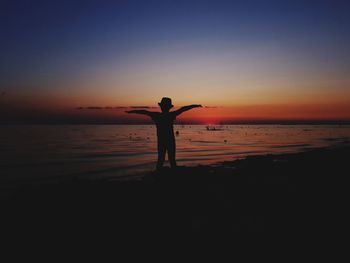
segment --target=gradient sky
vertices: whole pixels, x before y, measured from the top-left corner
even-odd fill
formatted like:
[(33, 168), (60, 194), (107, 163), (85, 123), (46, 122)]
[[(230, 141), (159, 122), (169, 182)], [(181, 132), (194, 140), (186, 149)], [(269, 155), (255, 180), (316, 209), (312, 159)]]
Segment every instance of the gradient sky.
[[(10, 0), (0, 2), (0, 122), (51, 122), (111, 122), (140, 120), (124, 113), (124, 106), (156, 106), (162, 96), (172, 97), (175, 107), (198, 102), (209, 107), (184, 114), (183, 120), (207, 123), (241, 120), (350, 120), (350, 1), (218, 1), (146, 1), (37, 1), (33, 0), (23, 1)], [(103, 108), (85, 109), (90, 106)], [(106, 106), (119, 108), (105, 109)]]

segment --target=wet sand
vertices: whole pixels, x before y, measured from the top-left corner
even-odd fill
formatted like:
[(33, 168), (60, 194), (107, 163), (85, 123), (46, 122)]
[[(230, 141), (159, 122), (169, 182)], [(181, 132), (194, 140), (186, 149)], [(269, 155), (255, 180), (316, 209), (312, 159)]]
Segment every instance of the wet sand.
[(149, 236), (173, 237), (206, 236), (210, 234), (221, 236), (229, 236), (238, 232), (291, 233), (299, 233), (303, 235), (313, 232), (323, 233), (342, 229), (346, 211), (346, 179), (349, 173), (350, 146), (329, 148), (317, 149), (294, 154), (255, 156), (214, 166), (180, 167), (176, 170), (166, 168), (162, 171), (150, 173), (127, 180), (113, 180), (107, 179), (95, 180), (72, 179), (57, 183), (50, 183), (28, 186), (13, 195), (3, 199), (3, 226), (14, 235), (38, 236), (45, 240), (70, 237), (77, 241), (82, 241), (95, 236), (107, 236), (117, 238), (124, 236), (132, 237)]

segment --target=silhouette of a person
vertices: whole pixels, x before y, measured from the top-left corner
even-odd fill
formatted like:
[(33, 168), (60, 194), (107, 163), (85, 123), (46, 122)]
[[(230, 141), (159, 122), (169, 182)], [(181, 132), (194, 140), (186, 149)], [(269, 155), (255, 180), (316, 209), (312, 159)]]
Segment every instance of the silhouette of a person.
[(168, 152), (168, 159), (172, 168), (176, 168), (176, 162), (175, 158), (176, 148), (175, 138), (173, 128), (173, 124), (177, 116), (184, 112), (197, 107), (203, 107), (200, 105), (191, 105), (182, 107), (175, 111), (170, 112), (169, 110), (173, 107), (171, 99), (166, 97), (163, 97), (160, 103), (157, 104), (160, 106), (162, 112), (152, 112), (145, 110), (137, 110), (125, 111), (128, 113), (142, 114), (151, 117), (155, 123), (157, 128), (158, 159), (157, 164), (157, 170), (161, 169), (164, 163), (166, 152)]

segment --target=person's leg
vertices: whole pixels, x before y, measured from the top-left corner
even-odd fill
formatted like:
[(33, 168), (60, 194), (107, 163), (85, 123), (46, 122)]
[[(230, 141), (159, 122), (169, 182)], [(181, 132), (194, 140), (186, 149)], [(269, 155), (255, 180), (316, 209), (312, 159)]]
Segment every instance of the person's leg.
[(160, 170), (163, 166), (165, 158), (166, 150), (165, 144), (160, 142), (158, 142), (158, 155), (157, 166), (157, 170)]
[(177, 166), (175, 156), (176, 158), (176, 147), (175, 140), (171, 141), (170, 141), (167, 148), (168, 148), (168, 156), (169, 162), (172, 168), (176, 168)]

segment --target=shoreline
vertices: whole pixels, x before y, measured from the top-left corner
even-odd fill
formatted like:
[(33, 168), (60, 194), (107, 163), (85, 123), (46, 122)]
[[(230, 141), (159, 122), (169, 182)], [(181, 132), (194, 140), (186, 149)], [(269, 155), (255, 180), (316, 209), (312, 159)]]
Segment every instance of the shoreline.
[(15, 244), (21, 240), (22, 244), (32, 244), (34, 236), (38, 241), (38, 245), (56, 244), (60, 246), (62, 240), (71, 246), (98, 246), (101, 240), (111, 240), (121, 242), (128, 240), (133, 244), (144, 246), (139, 240), (157, 239), (156, 243), (176, 239), (197, 241), (210, 240), (237, 239), (242, 234), (282, 235), (283, 240), (290, 242), (294, 239), (299, 242), (304, 238), (317, 242), (334, 233), (341, 233), (346, 229), (347, 185), (347, 178), (350, 173), (350, 146), (346, 144), (331, 147), (315, 149), (299, 153), (259, 155), (222, 163), (216, 166), (179, 167), (176, 171), (166, 167), (160, 172), (149, 172), (134, 180), (86, 179), (73, 178), (62, 182), (34, 185), (24, 188), (16, 194), (1, 200), (3, 233), (10, 238), (16, 238)]
[(241, 158), (236, 158), (232, 160), (218, 161), (208, 164), (198, 164), (191, 166), (178, 166), (177, 172), (173, 170), (168, 166), (164, 166), (161, 172), (154, 170), (146, 170), (135, 172), (129, 172), (124, 175), (112, 176), (114, 175), (104, 176), (98, 176), (89, 173), (85, 174), (80, 174), (82, 173), (54, 177), (50, 176), (47, 177), (35, 178), (31, 181), (18, 179), (20, 180), (9, 182), (3, 181), (0, 190), (0, 198), (11, 199), (13, 197), (20, 195), (28, 190), (43, 187), (48, 187), (57, 185), (61, 185), (79, 182), (86, 183), (105, 183), (109, 182), (114, 183), (127, 181), (129, 182), (140, 181), (151, 178), (164, 173), (176, 174), (186, 172), (187, 174), (192, 173), (211, 171), (215, 173), (225, 173), (228, 168), (228, 172), (232, 172), (235, 165), (247, 159), (252, 160), (259, 158), (264, 158), (267, 160), (271, 158), (287, 158), (290, 156), (297, 154), (301, 154), (318, 151), (340, 149), (350, 147), (350, 141), (346, 140), (341, 140), (331, 145), (308, 148), (304, 148), (303, 150), (286, 152), (287, 153), (266, 153), (249, 155)]
[(60, 183), (34, 185), (25, 188), (10, 198), (4, 198), (5, 218), (10, 226), (17, 226), (12, 230), (29, 231), (34, 227), (39, 234), (48, 227), (57, 234), (73, 231), (96, 231), (101, 228), (114, 233), (132, 233), (136, 235), (161, 234), (168, 233), (186, 235), (210, 233), (221, 235), (238, 232), (297, 232), (322, 230), (327, 231), (342, 226), (337, 224), (345, 207), (345, 201), (342, 197), (345, 192), (346, 179), (349, 173), (350, 149), (348, 145), (311, 150), (305, 152), (279, 155), (247, 156), (247, 158), (223, 163), (217, 166), (180, 167), (175, 170), (165, 168), (162, 172), (151, 172), (136, 180), (112, 180), (108, 179), (88, 180), (74, 178)]

